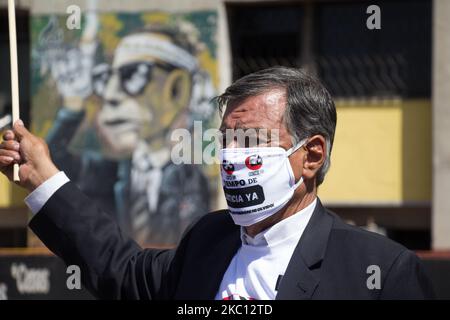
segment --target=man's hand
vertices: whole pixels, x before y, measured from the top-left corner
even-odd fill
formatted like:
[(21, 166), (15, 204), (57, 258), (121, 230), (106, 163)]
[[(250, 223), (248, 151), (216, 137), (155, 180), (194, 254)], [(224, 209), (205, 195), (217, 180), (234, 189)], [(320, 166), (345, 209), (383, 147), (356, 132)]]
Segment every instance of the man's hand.
[(19, 172), (20, 182), (17, 183), (31, 192), (44, 182), (50, 178), (59, 171), (54, 164), (51, 159), (47, 145), (44, 140), (31, 134), (25, 127), (22, 121), (18, 120), (14, 125), (14, 131), (9, 130), (4, 133), (3, 137), (4, 141), (0, 144), (0, 171), (6, 175), (9, 180), (13, 181), (13, 167), (14, 163), (19, 163)]

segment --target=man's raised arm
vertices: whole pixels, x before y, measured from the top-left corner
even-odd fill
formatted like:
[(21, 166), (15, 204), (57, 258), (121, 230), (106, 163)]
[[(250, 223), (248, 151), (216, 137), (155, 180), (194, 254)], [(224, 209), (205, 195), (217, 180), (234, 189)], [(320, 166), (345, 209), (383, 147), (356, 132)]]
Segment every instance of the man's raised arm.
[(0, 146), (0, 169), (11, 181), (12, 177), (12, 167), (15, 162), (20, 164), (18, 184), (31, 192), (26, 201), (34, 215), (30, 223), (31, 228), (50, 250), (59, 256), (69, 265), (79, 265), (81, 272), (82, 282), (96, 297), (111, 299), (169, 299), (172, 295), (178, 272), (175, 250), (144, 250), (130, 238), (123, 234), (116, 222), (107, 214), (97, 207), (93, 201), (88, 198), (53, 164), (46, 143), (41, 139), (31, 134), (19, 119), (14, 125), (14, 131), (8, 131), (3, 135), (4, 140)]

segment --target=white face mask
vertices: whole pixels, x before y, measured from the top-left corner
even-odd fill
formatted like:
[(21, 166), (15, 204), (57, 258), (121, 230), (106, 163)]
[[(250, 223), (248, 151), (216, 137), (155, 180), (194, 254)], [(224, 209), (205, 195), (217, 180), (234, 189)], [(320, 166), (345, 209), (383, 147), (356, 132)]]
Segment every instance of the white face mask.
[(274, 214), (284, 207), (292, 197), (297, 187), (303, 182), (302, 176), (296, 184), (292, 168), (289, 161), (288, 157), (297, 150), (302, 147), (306, 140), (288, 150), (278, 147), (234, 148), (221, 149), (220, 153), (222, 184), (230, 213), (236, 225), (245, 226), (249, 226), (259, 222)]

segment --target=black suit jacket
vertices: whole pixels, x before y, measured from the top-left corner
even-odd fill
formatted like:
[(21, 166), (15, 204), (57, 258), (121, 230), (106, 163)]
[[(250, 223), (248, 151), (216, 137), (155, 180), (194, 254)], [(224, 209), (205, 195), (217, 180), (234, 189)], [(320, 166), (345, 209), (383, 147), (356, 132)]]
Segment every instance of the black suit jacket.
[[(205, 215), (187, 230), (177, 248), (170, 250), (143, 249), (131, 239), (124, 235), (110, 216), (102, 211), (70, 181), (56, 192), (30, 222), (30, 227), (53, 252), (59, 256), (69, 265), (75, 264), (80, 267), (83, 283), (96, 297), (111, 299), (214, 299), (228, 265), (241, 244), (239, 227), (235, 225), (226, 210)], [(431, 285), (417, 256), (410, 251), (382, 236), (345, 224), (340, 218), (326, 210), (318, 201), (314, 212), (292, 256), (284, 276), (279, 284), (277, 299), (418, 299), (434, 297)], [(381, 289), (368, 289), (367, 280), (371, 274), (366, 271), (370, 265), (379, 266)]]

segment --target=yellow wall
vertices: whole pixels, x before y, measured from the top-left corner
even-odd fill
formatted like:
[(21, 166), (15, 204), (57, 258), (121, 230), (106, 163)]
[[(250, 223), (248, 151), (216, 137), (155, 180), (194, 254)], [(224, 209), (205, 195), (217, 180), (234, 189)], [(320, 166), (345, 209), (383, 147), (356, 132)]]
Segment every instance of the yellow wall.
[(0, 207), (5, 207), (9, 205), (10, 199), (10, 190), (8, 181), (5, 179), (3, 175), (0, 175)]
[(338, 117), (336, 133), (332, 156), (332, 165), (323, 185), (319, 191), (319, 195), (323, 201), (329, 204), (399, 204), (407, 202), (427, 202), (431, 200), (431, 102), (427, 100), (394, 100), (388, 101), (367, 103), (363, 104), (340, 102), (336, 104)]
[(7, 180), (5, 176), (1, 174), (0, 177), (0, 208), (11, 207), (21, 207), (25, 206), (23, 199), (26, 197), (27, 193), (26, 191), (11, 183)]

